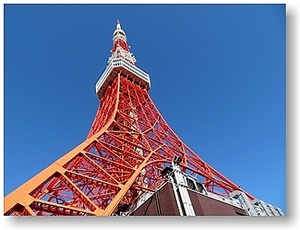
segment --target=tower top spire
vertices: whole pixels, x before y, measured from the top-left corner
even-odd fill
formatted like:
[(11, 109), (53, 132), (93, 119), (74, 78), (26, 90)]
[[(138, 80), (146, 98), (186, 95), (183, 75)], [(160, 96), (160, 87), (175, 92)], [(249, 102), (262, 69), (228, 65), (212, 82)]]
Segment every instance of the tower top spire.
[(120, 20), (117, 20), (116, 30), (117, 29), (121, 29), (121, 25)]
[(121, 76), (126, 77), (130, 81), (142, 88), (148, 91), (151, 87), (150, 78), (149, 74), (145, 72), (141, 69), (136, 66), (136, 60), (134, 56), (130, 51), (130, 47), (127, 43), (127, 37), (125, 32), (122, 28), (119, 20), (117, 20), (115, 29), (112, 35), (113, 46), (110, 51), (111, 55), (108, 60), (108, 64), (106, 68), (100, 77), (95, 86), (97, 94), (100, 100), (104, 95), (108, 86), (111, 85), (114, 80), (117, 76)]
[(127, 43), (127, 37), (125, 31), (121, 28), (121, 24), (119, 19), (118, 21), (117, 19), (116, 28), (113, 33), (113, 39), (112, 37), (113, 43), (113, 47), (111, 51), (112, 55), (109, 60), (109, 61), (113, 58), (122, 58), (126, 60), (135, 65), (136, 61), (136, 60), (132, 53), (130, 53), (130, 47)]

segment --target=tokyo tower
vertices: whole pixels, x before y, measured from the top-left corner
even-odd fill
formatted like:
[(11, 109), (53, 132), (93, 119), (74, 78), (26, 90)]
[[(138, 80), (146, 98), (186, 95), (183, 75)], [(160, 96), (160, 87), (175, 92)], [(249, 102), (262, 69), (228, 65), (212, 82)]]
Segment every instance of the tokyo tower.
[(149, 74), (136, 66), (136, 61), (127, 42), (127, 36), (118, 20), (113, 35), (113, 44), (107, 66), (97, 82), (95, 87), (100, 103), (86, 140), (9, 194), (4, 199), (4, 216), (139, 216), (143, 215), (154, 216), (194, 216), (217, 215), (270, 216), (285, 216), (281, 209), (254, 197), (209, 165), (180, 139), (168, 124), (154, 104), (148, 93), (151, 87)]

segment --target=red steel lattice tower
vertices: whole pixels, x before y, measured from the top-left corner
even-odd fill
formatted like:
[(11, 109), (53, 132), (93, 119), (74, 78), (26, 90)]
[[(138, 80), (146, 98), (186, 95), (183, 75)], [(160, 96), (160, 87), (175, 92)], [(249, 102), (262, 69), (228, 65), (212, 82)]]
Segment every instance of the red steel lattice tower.
[(107, 66), (96, 85), (96, 92), (100, 100), (99, 107), (86, 140), (4, 198), (4, 215), (29, 215), (36, 216), (77, 215), (106, 216), (115, 215), (126, 209), (139, 200), (143, 195), (155, 192), (166, 181), (161, 172), (172, 164), (173, 159), (181, 159), (178, 163), (181, 171), (194, 177), (210, 192), (225, 197), (235, 191), (241, 191), (252, 201), (254, 198), (205, 162), (180, 139), (163, 118), (148, 94), (150, 87), (150, 78), (148, 74), (136, 66), (136, 60), (128, 47), (126, 34), (118, 21), (113, 36), (113, 45)]

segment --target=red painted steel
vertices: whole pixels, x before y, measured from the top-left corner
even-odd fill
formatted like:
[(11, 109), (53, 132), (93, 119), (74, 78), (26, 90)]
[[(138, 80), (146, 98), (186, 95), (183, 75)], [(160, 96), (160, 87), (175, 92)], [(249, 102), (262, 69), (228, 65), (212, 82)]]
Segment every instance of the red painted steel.
[[(183, 171), (194, 176), (205, 185), (208, 191), (225, 196), (231, 192), (242, 189), (205, 162), (184, 143), (175, 133), (167, 123), (154, 104), (147, 91), (136, 85), (120, 72), (106, 91), (102, 98), (86, 141), (85, 141), (13, 192), (4, 199), (4, 215), (40, 215), (44, 216), (59, 215), (91, 215), (106, 216), (115, 214), (126, 209), (140, 198), (145, 192), (154, 191), (166, 181), (160, 173), (166, 166), (170, 166), (173, 158), (177, 156), (182, 158), (181, 167)], [(251, 195), (244, 191), (250, 199), (254, 199)]]

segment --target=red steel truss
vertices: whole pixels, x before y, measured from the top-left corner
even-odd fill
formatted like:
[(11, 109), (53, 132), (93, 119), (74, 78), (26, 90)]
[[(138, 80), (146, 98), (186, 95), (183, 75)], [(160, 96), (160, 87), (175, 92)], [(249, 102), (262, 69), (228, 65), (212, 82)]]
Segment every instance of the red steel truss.
[[(170, 165), (175, 156), (183, 158), (180, 164), (183, 171), (196, 177), (209, 191), (226, 197), (231, 192), (242, 189), (205, 162), (184, 143), (175, 133), (164, 119), (149, 96), (147, 90), (134, 83), (119, 70), (117, 76), (107, 88), (102, 98), (87, 139), (75, 148), (4, 198), (4, 215), (59, 216), (63, 215), (78, 216), (86, 215), (91, 216), (110, 216), (125, 210), (133, 204), (145, 193), (154, 191), (166, 181), (160, 172), (166, 167)], [(254, 199), (251, 195), (244, 191), (249, 198)]]

